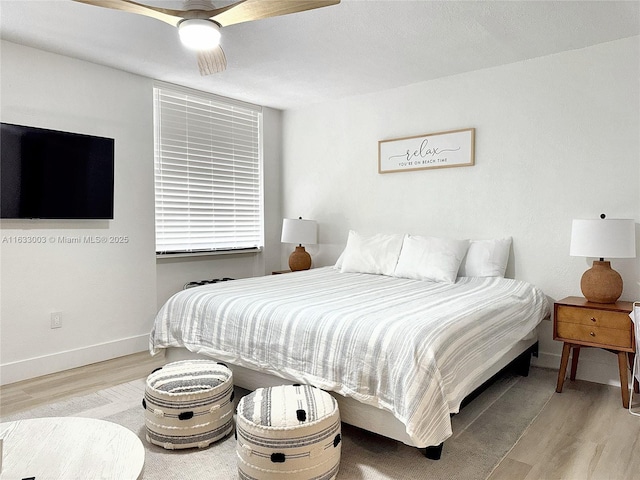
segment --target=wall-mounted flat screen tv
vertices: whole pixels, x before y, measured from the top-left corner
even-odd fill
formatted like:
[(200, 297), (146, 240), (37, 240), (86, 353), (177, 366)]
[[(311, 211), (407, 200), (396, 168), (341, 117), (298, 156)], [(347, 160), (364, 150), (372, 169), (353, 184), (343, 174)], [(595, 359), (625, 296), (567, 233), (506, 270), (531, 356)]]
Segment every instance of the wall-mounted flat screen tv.
[(0, 123), (0, 217), (7, 219), (113, 219), (114, 179), (114, 139), (5, 123)]

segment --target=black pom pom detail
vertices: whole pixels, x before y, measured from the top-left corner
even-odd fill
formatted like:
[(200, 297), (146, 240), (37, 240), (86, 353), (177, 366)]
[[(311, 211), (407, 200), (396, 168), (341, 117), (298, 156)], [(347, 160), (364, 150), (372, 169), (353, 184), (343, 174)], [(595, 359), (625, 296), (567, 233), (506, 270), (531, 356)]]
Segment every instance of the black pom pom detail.
[(180, 419), (178, 420), (188, 420), (192, 418), (193, 418), (194, 414), (193, 411), (186, 411), (188, 412), (183, 412), (179, 414), (178, 418)]
[(275, 453), (271, 454), (271, 462), (274, 463), (284, 463), (285, 461), (285, 454), (283, 453)]
[(341, 434), (337, 434), (334, 439), (333, 444), (334, 448), (338, 446), (340, 444), (341, 440)]
[(292, 386), (296, 387), (300, 387), (302, 385), (300, 384), (293, 384)]
[(306, 411), (302, 409), (298, 409), (296, 412), (297, 417), (298, 421), (302, 422), (306, 421), (307, 415), (306, 416)]
[(142, 401), (142, 405), (145, 410), (147, 409), (147, 406), (145, 398), (143, 398)]

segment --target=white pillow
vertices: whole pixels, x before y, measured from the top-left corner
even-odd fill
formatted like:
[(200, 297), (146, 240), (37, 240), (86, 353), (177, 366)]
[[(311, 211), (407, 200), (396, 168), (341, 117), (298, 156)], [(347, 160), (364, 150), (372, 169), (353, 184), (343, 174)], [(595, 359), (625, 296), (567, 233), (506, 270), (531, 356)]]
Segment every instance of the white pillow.
[(390, 235), (378, 234), (371, 236), (362, 236), (354, 231), (350, 231), (345, 250), (343, 254), (341, 272), (350, 272), (365, 273), (387, 275), (393, 275), (398, 259), (402, 245), (403, 239), (403, 235)]
[(469, 246), (466, 256), (461, 265), (459, 275), (471, 277), (504, 277), (507, 265), (512, 240), (511, 236), (506, 238), (485, 240), (472, 240)]
[(413, 279), (449, 283), (455, 283), (457, 276), (458, 270), (469, 244), (468, 240), (453, 240), (431, 237), (412, 236), (407, 235), (404, 240), (399, 260), (393, 276)]

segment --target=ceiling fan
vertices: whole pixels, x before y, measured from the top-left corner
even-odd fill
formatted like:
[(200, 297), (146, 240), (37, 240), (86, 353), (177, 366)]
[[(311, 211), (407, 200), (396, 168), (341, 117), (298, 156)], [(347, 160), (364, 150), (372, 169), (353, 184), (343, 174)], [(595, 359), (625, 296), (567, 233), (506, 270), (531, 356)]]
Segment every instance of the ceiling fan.
[(185, 10), (171, 9), (138, 3), (131, 0), (73, 0), (78, 2), (147, 16), (162, 21), (178, 28), (180, 39), (185, 46), (197, 51), (198, 64), (201, 75), (208, 75), (224, 71), (227, 64), (225, 55), (219, 44), (221, 35), (220, 29), (235, 24), (294, 13), (338, 4), (341, 0), (241, 0), (216, 8), (209, 0), (185, 0)]

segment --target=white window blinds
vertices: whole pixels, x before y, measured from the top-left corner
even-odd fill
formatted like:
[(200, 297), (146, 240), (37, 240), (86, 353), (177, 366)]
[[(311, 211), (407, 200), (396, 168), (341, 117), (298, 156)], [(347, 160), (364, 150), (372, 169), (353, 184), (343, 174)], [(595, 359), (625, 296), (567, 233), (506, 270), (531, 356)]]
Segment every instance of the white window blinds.
[(263, 247), (262, 167), (261, 150), (261, 108), (177, 87), (156, 85), (154, 89), (156, 253), (163, 254), (252, 249)]

